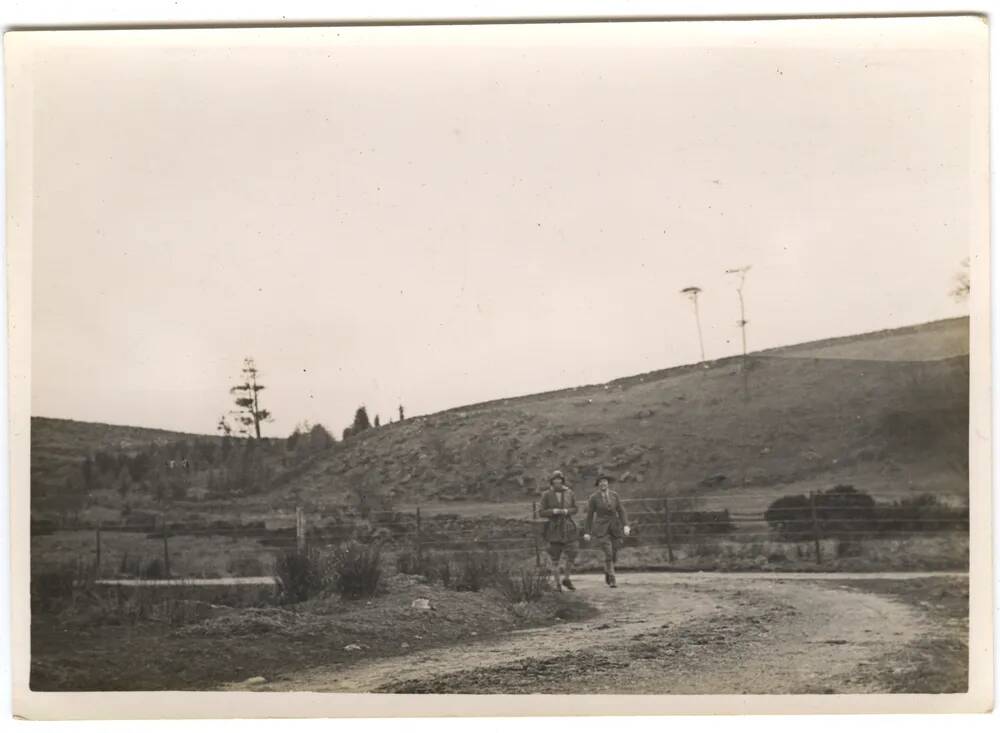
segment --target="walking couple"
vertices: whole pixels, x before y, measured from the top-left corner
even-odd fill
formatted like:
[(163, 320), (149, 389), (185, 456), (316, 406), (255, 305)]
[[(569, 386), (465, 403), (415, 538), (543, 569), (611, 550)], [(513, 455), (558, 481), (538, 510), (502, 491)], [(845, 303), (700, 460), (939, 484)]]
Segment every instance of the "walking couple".
[[(543, 536), (548, 544), (548, 552), (557, 590), (567, 589), (576, 590), (570, 577), (579, 547), (577, 526), (572, 517), (577, 513), (576, 501), (572, 490), (567, 486), (563, 472), (556, 470), (550, 478), (549, 487), (541, 496), (539, 515), (546, 519)], [(610, 480), (606, 475), (599, 475), (596, 481), (596, 491), (588, 498), (583, 540), (588, 543), (593, 537), (604, 553), (605, 581), (609, 587), (616, 588), (615, 563), (617, 552), (630, 532), (627, 515), (618, 494), (609, 488)], [(564, 557), (564, 567), (560, 570), (560, 561)]]

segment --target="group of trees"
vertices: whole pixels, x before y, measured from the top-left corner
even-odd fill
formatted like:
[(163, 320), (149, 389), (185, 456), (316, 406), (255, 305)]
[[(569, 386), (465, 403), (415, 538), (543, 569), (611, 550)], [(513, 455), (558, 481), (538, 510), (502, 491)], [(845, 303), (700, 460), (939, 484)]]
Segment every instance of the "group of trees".
[[(356, 411), (352, 424), (344, 429), (343, 434), (343, 440), (352, 436), (373, 428), (378, 428), (382, 426), (380, 415), (376, 414), (373, 421), (369, 418), (366, 406), (362, 405)], [(403, 405), (398, 405), (398, 412), (399, 420), (402, 421), (406, 418)], [(389, 422), (390, 424), (394, 421), (390, 416)]]
[[(335, 446), (335, 438), (323, 425), (302, 423), (284, 440), (263, 437), (262, 426), (272, 420), (272, 413), (262, 405), (261, 394), (265, 389), (254, 360), (248, 357), (243, 363), (240, 381), (230, 389), (236, 409), (218, 419), (219, 438), (180, 438), (169, 441), (152, 442), (137, 449), (123, 450), (97, 450), (64, 473), (64, 485), (38, 494), (47, 497), (45, 510), (56, 511), (66, 519), (96, 501), (107, 503), (113, 496), (126, 506), (141, 498), (164, 502), (196, 498), (221, 498), (257, 493), (298, 475), (309, 466), (315, 456)], [(371, 421), (363, 405), (356, 411), (353, 424), (344, 431), (345, 437), (382, 426), (380, 415)], [(405, 419), (404, 409), (401, 404), (398, 409), (399, 419)]]
[[(260, 393), (267, 388), (259, 382), (259, 371), (252, 356), (244, 359), (241, 375), (241, 381), (230, 388), (236, 408), (227, 415), (223, 415), (218, 419), (217, 430), (224, 436), (230, 436), (235, 432), (229, 421), (232, 417), (237, 425), (235, 433), (244, 437), (262, 439), (261, 424), (273, 420), (272, 413), (261, 406)], [(353, 423), (343, 431), (343, 438), (347, 438), (369, 429), (381, 427), (381, 417), (376, 413), (373, 423), (369, 418), (366, 407), (362, 405), (356, 411)], [(400, 422), (405, 419), (404, 405), (398, 405), (398, 414)], [(294, 435), (301, 431), (297, 427)]]
[(65, 517), (77, 514), (104, 492), (106, 501), (109, 492), (126, 506), (141, 498), (164, 502), (196, 498), (229, 497), (257, 493), (267, 489), (307, 464), (313, 456), (332, 447), (336, 441), (323, 425), (300, 425), (286, 440), (237, 438), (227, 434), (219, 438), (192, 438), (150, 443), (136, 450), (120, 451), (99, 450), (83, 459), (68, 473), (61, 491), (54, 493), (60, 498), (49, 507)]
[(968, 506), (952, 506), (934, 495), (924, 494), (889, 503), (879, 503), (867, 493), (849, 485), (838, 485), (830, 489), (811, 495), (787, 495), (772, 502), (765, 513), (765, 520), (778, 538), (787, 541), (802, 541), (816, 537), (848, 537), (859, 534), (895, 534), (909, 532), (924, 532), (966, 528), (968, 520)]

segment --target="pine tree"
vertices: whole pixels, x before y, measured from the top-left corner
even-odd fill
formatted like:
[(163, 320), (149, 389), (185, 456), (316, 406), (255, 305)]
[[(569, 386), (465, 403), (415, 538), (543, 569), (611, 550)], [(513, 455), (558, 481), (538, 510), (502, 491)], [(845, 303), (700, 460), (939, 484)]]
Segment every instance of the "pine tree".
[(266, 388), (256, 380), (260, 371), (256, 368), (253, 358), (247, 357), (244, 362), (242, 373), (243, 382), (232, 387), (230, 393), (236, 395), (235, 403), (239, 409), (233, 412), (240, 425), (240, 433), (249, 437), (254, 436), (259, 440), (261, 436), (261, 422), (269, 421), (272, 417), (270, 412), (260, 406), (259, 393)]
[(366, 407), (363, 405), (357, 409), (352, 427), (352, 435), (355, 435), (360, 432), (369, 429), (371, 426), (367, 412)]
[(377, 428), (381, 426), (379, 414), (376, 414), (374, 420), (374, 427)]

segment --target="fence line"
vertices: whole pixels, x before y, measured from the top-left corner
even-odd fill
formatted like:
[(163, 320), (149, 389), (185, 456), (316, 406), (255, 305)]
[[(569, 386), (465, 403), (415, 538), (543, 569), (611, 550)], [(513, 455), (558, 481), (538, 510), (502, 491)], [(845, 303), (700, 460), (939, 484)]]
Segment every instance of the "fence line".
[[(143, 534), (162, 543), (162, 573), (171, 578), (171, 544), (181, 537), (212, 537), (254, 540), (264, 552), (304, 551), (310, 546), (338, 543), (351, 538), (385, 538), (392, 550), (412, 549), (419, 564), (427, 551), (522, 553), (540, 567), (543, 558), (541, 528), (546, 520), (538, 517), (537, 503), (533, 501), (521, 519), (490, 516), (487, 511), (479, 517), (443, 511), (427, 516), (418, 504), (412, 514), (394, 511), (381, 511), (351, 520), (340, 517), (328, 522), (299, 508), (287, 519), (289, 526), (274, 528), (263, 526), (195, 526), (181, 522), (165, 522), (161, 514), (152, 526), (98, 524), (94, 529), (94, 567), (97, 572), (110, 552), (130, 552), (115, 541), (114, 534)], [(807, 505), (753, 512), (744, 510), (676, 508), (687, 496), (640, 497), (621, 500), (628, 505), (642, 504), (645, 511), (632, 512), (634, 533), (628, 544), (666, 548), (669, 562), (673, 562), (676, 545), (697, 545), (726, 540), (751, 543), (766, 540), (797, 544), (812, 542), (817, 563), (822, 563), (822, 539), (870, 539), (945, 535), (968, 530), (969, 516), (958, 514), (962, 508), (944, 504), (942, 517), (877, 516), (879, 509), (898, 508), (898, 504), (877, 503), (861, 509), (872, 512), (870, 517), (849, 516), (860, 507), (819, 504), (820, 494), (810, 493)], [(754, 498), (751, 494), (728, 493), (691, 496), (695, 500), (719, 498), (731, 501)], [(490, 523), (482, 528), (455, 525), (471, 521)], [(230, 558), (259, 556), (245, 551), (232, 554)], [(773, 503), (774, 493), (757, 495)], [(882, 503), (890, 493), (870, 497)], [(585, 508), (575, 518), (581, 526)], [(596, 545), (581, 544), (586, 549)]]

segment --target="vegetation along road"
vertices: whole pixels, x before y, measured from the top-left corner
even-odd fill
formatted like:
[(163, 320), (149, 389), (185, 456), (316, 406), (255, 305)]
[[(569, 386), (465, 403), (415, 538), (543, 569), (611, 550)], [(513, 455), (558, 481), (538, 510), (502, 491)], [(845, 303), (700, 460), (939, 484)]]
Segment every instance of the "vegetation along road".
[[(599, 616), (586, 621), (515, 632), (505, 637), (427, 650), (395, 658), (308, 669), (252, 687), (257, 690), (366, 691), (410, 693), (728, 693), (771, 694), (845, 692), (953, 692), (966, 689), (968, 576), (961, 573), (877, 573), (855, 574), (783, 573), (733, 573), (675, 574), (636, 573), (622, 576), (618, 590), (605, 588), (599, 575), (578, 577), (579, 596), (599, 609)], [(240, 683), (226, 689), (248, 689)]]

